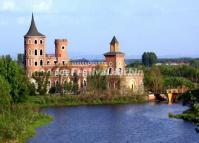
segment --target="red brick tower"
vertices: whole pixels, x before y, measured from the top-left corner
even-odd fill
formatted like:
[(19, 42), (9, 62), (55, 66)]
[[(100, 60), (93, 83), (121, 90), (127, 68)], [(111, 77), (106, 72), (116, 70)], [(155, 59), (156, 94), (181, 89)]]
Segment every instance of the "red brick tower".
[(55, 42), (55, 55), (57, 59), (57, 63), (61, 65), (64, 65), (68, 63), (69, 61), (69, 59), (67, 49), (68, 42), (67, 39), (56, 39)]
[(105, 58), (106, 61), (108, 66), (108, 70), (109, 74), (113, 74), (113, 72), (122, 73), (125, 67), (124, 55), (125, 55), (124, 53), (120, 52), (119, 47), (119, 43), (115, 36), (114, 36), (111, 42), (110, 43), (110, 52), (104, 54)]
[(45, 46), (46, 40), (46, 36), (38, 32), (37, 28), (35, 23), (33, 14), (32, 13), (32, 18), (30, 27), (28, 32), (27, 33), (24, 37), (24, 47), (25, 59), (25, 63), (26, 75), (27, 73), (28, 77), (31, 77), (33, 72), (38, 71), (43, 71), (43, 67), (45, 63), (46, 53), (46, 44)]

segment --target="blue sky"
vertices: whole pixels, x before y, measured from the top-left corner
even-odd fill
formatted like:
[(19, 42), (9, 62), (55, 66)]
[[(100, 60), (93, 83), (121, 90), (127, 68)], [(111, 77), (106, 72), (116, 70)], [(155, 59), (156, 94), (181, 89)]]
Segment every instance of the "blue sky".
[(121, 47), (121, 51), (125, 52), (128, 58), (140, 58), (144, 51), (155, 51), (159, 57), (184, 57), (186, 56), (199, 57), (199, 0), (0, 0), (0, 55), (5, 54), (10, 54), (14, 57), (16, 57), (17, 53), (23, 52), (23, 37), (28, 30), (31, 18), (31, 13), (34, 12), (35, 19), (38, 30), (47, 36), (47, 53), (54, 53), (54, 38), (67, 38), (69, 41), (68, 51), (71, 58), (78, 58), (82, 57), (93, 58), (102, 58), (101, 55), (109, 50), (109, 43), (114, 35), (116, 36), (120, 43)]

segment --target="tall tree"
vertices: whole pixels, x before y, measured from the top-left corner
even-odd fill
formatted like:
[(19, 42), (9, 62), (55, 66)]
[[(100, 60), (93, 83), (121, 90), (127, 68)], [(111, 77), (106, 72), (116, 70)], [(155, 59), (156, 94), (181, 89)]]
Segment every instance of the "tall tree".
[(48, 83), (49, 77), (50, 76), (49, 73), (43, 72), (36, 72), (33, 74), (33, 78), (35, 79), (37, 86), (37, 92), (41, 95), (45, 95), (47, 92)]
[(23, 66), (24, 64), (24, 54), (20, 53), (17, 55), (17, 64)]
[(0, 60), (0, 75), (2, 75), (6, 81), (10, 84), (10, 94), (12, 97), (12, 101), (15, 102), (23, 102), (26, 98), (29, 93), (28, 84), (29, 86), (29, 81), (27, 77), (25, 76), (25, 72), (21, 67), (16, 64), (16, 62), (11, 60), (10, 56), (3, 56)]
[(142, 56), (142, 62), (145, 66), (150, 67), (157, 62), (157, 57), (155, 53), (153, 52), (144, 52)]
[(163, 79), (160, 71), (158, 67), (154, 66), (153, 67), (145, 72), (145, 76), (144, 81), (146, 88), (148, 88), (148, 90), (153, 91), (155, 93), (161, 93), (163, 89)]
[(9, 105), (11, 100), (10, 91), (10, 87), (9, 83), (5, 80), (3, 76), (0, 75), (0, 105)]

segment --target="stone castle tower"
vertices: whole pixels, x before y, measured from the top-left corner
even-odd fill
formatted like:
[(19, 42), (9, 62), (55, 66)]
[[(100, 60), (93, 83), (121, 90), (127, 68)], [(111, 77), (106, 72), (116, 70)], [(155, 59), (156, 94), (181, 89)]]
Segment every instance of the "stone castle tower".
[(24, 37), (24, 44), (25, 62), (25, 66), (27, 75), (30, 77), (32, 72), (35, 71), (40, 71), (43, 69), (44, 63), (46, 56), (46, 44), (45, 46), (46, 40), (46, 36), (42, 34), (39, 32), (38, 31), (35, 23), (33, 14), (32, 13), (32, 18), (30, 27), (27, 33)]
[(63, 65), (67, 64), (69, 62), (69, 58), (67, 52), (68, 54), (67, 49), (68, 41), (65, 39), (56, 39), (55, 42), (55, 55), (57, 58), (57, 63)]
[(104, 54), (105, 58), (105, 60), (108, 66), (108, 70), (109, 74), (113, 74), (113, 72), (119, 72), (119, 73), (123, 72), (123, 69), (124, 71), (126, 65), (125, 64), (124, 58), (125, 54), (121, 52), (120, 53), (120, 48), (119, 48), (120, 46), (118, 41), (115, 36), (114, 36), (111, 42), (110, 43), (110, 50), (109, 52)]

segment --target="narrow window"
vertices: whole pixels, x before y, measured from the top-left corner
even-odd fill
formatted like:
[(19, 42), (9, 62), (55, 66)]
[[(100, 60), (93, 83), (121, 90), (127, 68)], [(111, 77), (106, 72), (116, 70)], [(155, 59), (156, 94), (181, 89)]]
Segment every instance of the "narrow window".
[(40, 44), (43, 44), (43, 40), (40, 40)]
[(37, 40), (35, 40), (34, 43), (37, 44)]
[(29, 55), (31, 55), (31, 49), (29, 49)]
[(109, 68), (109, 75), (112, 74), (112, 68)]
[(62, 46), (62, 50), (64, 50), (64, 48), (66, 47)]
[(51, 71), (49, 70), (46, 72), (50, 75), (51, 75)]
[(122, 68), (119, 68), (119, 74), (122, 74)]
[(66, 74), (66, 70), (64, 70), (64, 76), (66, 76), (67, 72)]
[(43, 55), (43, 51), (41, 49), (40, 51), (40, 55)]
[(41, 59), (40, 61), (40, 66), (44, 65), (43, 64), (43, 61)]
[(31, 66), (31, 59), (29, 59), (29, 66)]
[(35, 66), (37, 66), (37, 62), (35, 62)]
[(35, 50), (35, 55), (37, 55), (37, 50)]
[(47, 61), (47, 65), (51, 64), (50, 63), (50, 61)]
[(63, 62), (63, 65), (65, 65), (65, 61), (61, 61)]

